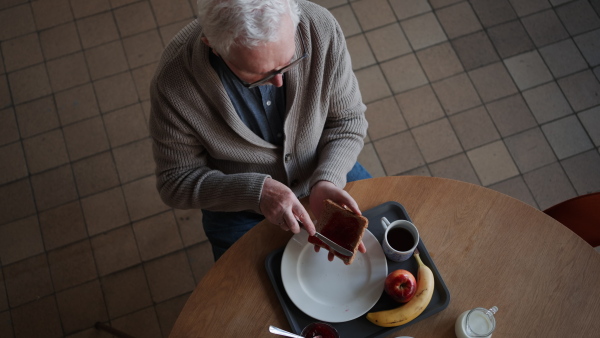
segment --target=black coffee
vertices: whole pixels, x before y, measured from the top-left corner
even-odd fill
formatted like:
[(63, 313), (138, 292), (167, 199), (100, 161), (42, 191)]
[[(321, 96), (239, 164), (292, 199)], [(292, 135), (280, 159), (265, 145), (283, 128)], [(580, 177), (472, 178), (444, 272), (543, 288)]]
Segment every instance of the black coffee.
[(392, 248), (398, 251), (406, 251), (410, 250), (413, 246), (415, 242), (413, 237), (411, 233), (407, 230), (403, 228), (392, 228), (388, 233), (387, 238), (388, 242)]

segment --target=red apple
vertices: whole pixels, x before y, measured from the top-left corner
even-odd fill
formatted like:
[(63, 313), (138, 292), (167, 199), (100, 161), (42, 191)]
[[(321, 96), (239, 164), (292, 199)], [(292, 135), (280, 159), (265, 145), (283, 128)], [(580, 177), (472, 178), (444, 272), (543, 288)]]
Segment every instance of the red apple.
[(392, 272), (386, 277), (385, 282), (385, 286), (384, 288), (386, 292), (391, 298), (400, 303), (405, 303), (411, 300), (415, 294), (417, 289), (417, 283), (415, 278), (412, 273), (403, 269), (399, 269)]

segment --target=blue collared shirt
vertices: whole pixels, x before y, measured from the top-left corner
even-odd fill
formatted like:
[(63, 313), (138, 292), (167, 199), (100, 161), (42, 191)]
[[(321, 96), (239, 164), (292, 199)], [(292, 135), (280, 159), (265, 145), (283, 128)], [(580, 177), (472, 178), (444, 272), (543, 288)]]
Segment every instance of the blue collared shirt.
[(276, 87), (272, 85), (263, 85), (250, 89), (246, 88), (232, 72), (222, 59), (211, 52), (210, 55), (210, 62), (212, 66), (218, 74), (238, 115), (245, 125), (257, 135), (266, 141), (279, 146), (283, 145), (284, 135), (284, 131), (283, 126), (285, 118), (285, 84), (281, 87)]

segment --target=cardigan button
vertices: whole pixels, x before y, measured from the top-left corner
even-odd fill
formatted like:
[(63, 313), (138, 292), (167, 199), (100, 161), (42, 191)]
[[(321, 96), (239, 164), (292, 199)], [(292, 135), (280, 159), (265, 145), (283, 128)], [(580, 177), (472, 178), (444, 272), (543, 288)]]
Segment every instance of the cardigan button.
[(289, 154), (286, 154), (284, 159), (286, 163), (290, 161), (292, 157), (291, 153), (287, 153)]

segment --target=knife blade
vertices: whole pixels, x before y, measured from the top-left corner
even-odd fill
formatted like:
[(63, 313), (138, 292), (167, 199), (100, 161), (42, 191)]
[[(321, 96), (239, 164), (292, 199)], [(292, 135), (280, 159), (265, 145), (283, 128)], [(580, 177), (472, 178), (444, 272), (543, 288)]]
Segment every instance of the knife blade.
[[(320, 233), (319, 232), (315, 232), (315, 236), (337, 252), (345, 256), (351, 257), (354, 253), (351, 251), (341, 246)], [(296, 217), (296, 219), (300, 227), (305, 228), (303, 223)]]

